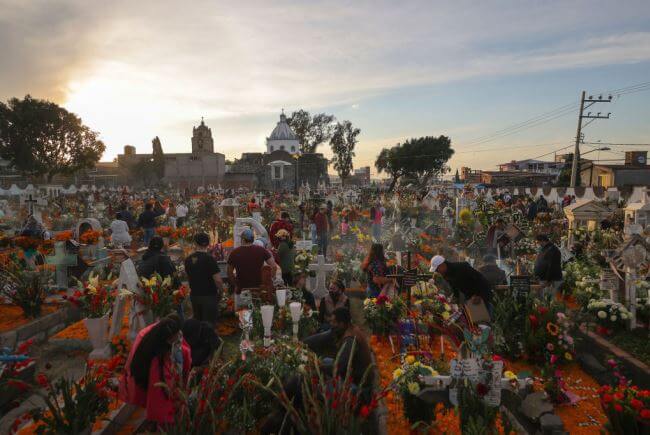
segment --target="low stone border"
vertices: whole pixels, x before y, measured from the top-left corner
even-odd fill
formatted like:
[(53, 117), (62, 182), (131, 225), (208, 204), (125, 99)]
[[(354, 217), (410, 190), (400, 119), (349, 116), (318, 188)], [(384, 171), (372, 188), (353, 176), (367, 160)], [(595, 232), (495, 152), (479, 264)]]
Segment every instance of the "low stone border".
[(69, 324), (80, 319), (80, 314), (79, 310), (69, 305), (67, 305), (54, 312), (47, 314), (13, 330), (0, 334), (0, 345), (13, 349), (19, 344), (31, 339), (35, 341), (43, 341), (65, 328)]
[(126, 423), (135, 411), (136, 411), (137, 407), (133, 405), (125, 403), (123, 403), (120, 407), (112, 412), (107, 417), (108, 421), (106, 423), (101, 429), (93, 431), (91, 435), (112, 435), (117, 434)]
[(631, 375), (633, 383), (639, 387), (645, 389), (650, 388), (650, 367), (627, 352), (601, 336), (583, 328), (579, 328), (576, 332), (578, 337), (582, 339), (580, 344), (581, 350), (581, 358), (579, 358), (579, 362), (584, 370), (601, 384), (607, 384), (611, 382), (612, 375), (604, 365), (604, 361), (608, 356), (613, 355), (622, 366), (627, 375)]
[[(0, 395), (0, 415), (3, 415), (6, 411), (10, 409), (9, 404), (24, 394), (24, 392), (13, 386), (9, 385), (3, 385), (2, 392)], [(17, 371), (17, 374), (14, 378), (27, 383), (31, 383), (34, 378), (36, 367), (36, 363), (33, 361), (23, 368)]]

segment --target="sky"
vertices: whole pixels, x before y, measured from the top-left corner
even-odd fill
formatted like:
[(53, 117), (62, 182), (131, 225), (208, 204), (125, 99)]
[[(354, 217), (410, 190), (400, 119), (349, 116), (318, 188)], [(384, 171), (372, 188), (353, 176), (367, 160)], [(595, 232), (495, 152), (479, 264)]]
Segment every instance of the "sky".
[[(361, 130), (354, 166), (372, 166), (379, 151), (415, 136), (449, 135), (456, 153), (449, 163), (452, 170), (462, 166), (488, 170), (510, 160), (539, 157), (552, 159), (554, 151), (568, 150), (576, 132), (578, 104), (581, 90), (596, 94), (650, 81), (650, 0), (599, 1), (562, 0), (462, 1), (233, 1), (201, 0), (184, 1), (0, 0), (0, 100), (27, 95), (54, 101), (80, 116), (84, 123), (99, 133), (108, 148), (102, 160), (111, 160), (129, 143), (142, 152), (150, 152), (152, 138), (159, 135), (165, 152), (190, 152), (192, 128), (204, 117), (213, 134), (216, 150), (232, 160), (245, 152), (261, 151), (283, 108), (288, 114), (297, 109), (334, 114), (340, 120), (349, 120)], [(598, 120), (585, 129), (585, 142), (650, 144), (650, 90), (613, 95), (613, 102), (589, 109), (612, 113), (610, 120)], [(600, 159), (620, 159), (627, 147), (611, 145), (612, 151), (597, 152)], [(539, 123), (512, 130), (503, 130), (549, 112)], [(329, 156), (329, 146), (323, 145), (318, 150)]]

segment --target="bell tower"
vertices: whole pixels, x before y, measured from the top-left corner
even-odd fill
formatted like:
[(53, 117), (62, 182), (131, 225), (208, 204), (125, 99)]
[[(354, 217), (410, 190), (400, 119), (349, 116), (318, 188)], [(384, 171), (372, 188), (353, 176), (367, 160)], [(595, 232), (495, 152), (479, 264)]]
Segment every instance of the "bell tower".
[(201, 153), (214, 153), (214, 144), (212, 136), (211, 129), (206, 126), (202, 117), (201, 122), (199, 126), (193, 128), (193, 135), (191, 140), (192, 146), (192, 154)]

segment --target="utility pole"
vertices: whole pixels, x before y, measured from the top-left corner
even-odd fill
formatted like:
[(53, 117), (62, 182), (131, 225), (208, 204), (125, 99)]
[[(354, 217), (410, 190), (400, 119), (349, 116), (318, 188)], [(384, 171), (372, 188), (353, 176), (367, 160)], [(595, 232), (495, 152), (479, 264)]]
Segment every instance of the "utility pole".
[[(579, 114), (575, 146), (573, 156), (571, 172), (570, 187), (576, 187), (578, 169), (580, 158), (580, 153), (579, 146), (582, 139), (582, 129), (588, 125), (596, 119), (609, 119), (611, 112), (610, 112), (605, 116), (601, 116), (601, 112), (597, 112), (597, 114), (593, 115), (589, 111), (585, 116), (583, 111), (596, 103), (610, 103), (613, 97), (609, 95), (608, 99), (603, 99), (602, 94), (596, 99), (591, 95), (587, 98), (585, 98), (586, 93), (582, 90)], [(591, 119), (586, 124), (582, 124), (583, 119)]]

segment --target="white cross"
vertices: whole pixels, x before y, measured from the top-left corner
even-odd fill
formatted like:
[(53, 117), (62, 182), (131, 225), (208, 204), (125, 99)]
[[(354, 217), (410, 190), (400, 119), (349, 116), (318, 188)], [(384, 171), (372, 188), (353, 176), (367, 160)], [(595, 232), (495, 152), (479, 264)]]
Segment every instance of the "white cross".
[(57, 287), (63, 289), (67, 289), (68, 285), (68, 279), (67, 268), (70, 266), (77, 266), (77, 256), (73, 254), (67, 254), (65, 248), (65, 242), (56, 242), (54, 247), (55, 249), (55, 255), (46, 257), (47, 264), (56, 265), (56, 273)]
[(326, 273), (329, 272), (334, 271), (336, 267), (334, 264), (329, 264), (325, 263), (325, 259), (323, 255), (317, 255), (317, 263), (309, 265), (309, 270), (316, 272), (316, 287), (312, 291), (316, 299), (320, 299), (324, 297), (327, 293), (327, 289), (325, 285), (326, 277)]

